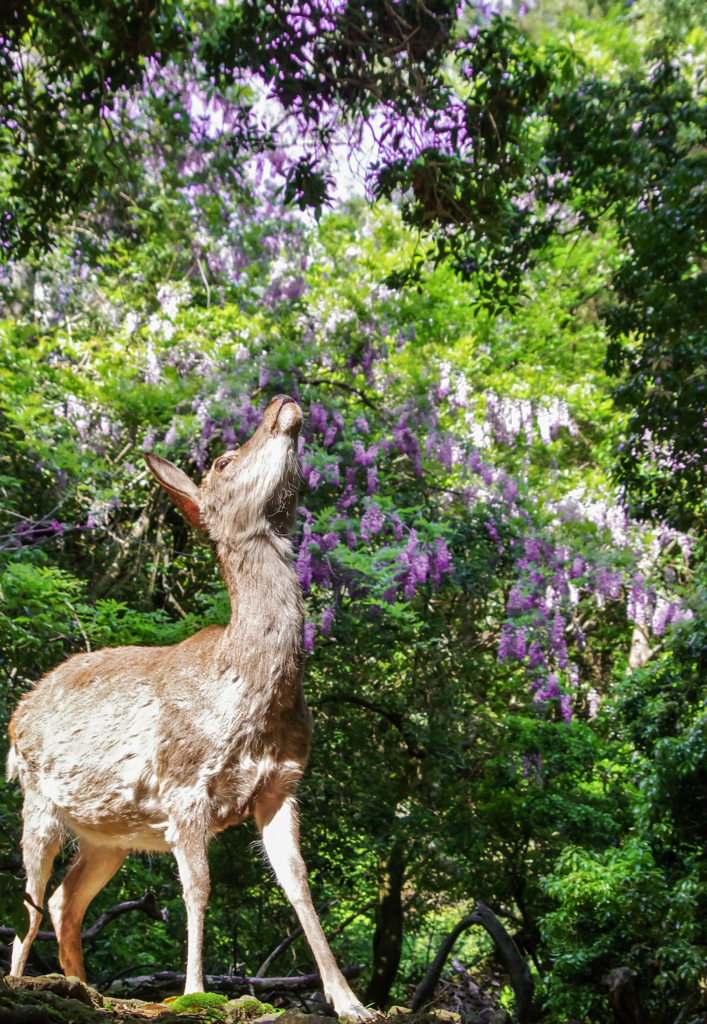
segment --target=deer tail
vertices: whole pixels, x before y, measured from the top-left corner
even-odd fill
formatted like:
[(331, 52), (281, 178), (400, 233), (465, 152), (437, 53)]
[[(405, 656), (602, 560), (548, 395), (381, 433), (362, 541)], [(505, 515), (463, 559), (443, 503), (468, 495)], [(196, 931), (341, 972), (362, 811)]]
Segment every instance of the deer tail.
[(6, 762), (6, 780), (9, 782), (18, 777), (19, 775), (16, 752), (14, 747), (10, 747)]

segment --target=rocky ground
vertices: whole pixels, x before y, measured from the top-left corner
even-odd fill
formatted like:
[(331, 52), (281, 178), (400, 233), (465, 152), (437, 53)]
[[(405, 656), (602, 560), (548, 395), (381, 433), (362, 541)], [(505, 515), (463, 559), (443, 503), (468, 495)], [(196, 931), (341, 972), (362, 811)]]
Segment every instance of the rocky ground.
[[(160, 1003), (107, 997), (77, 980), (57, 974), (34, 977), (11, 978), (0, 975), (0, 1024), (122, 1024), (142, 1022), (158, 1018), (178, 1018), (180, 1023), (189, 1021), (214, 1024), (237, 1024), (315, 1024), (320, 1014), (306, 1014), (299, 1010), (276, 1011), (269, 1005), (249, 996), (231, 999), (211, 993), (189, 996), (171, 997)], [(440, 1009), (414, 1014), (406, 1007), (392, 1007), (389, 1013), (376, 1015), (381, 1019), (407, 1024), (515, 1024), (506, 1010), (496, 1010), (489, 1020), (464, 1020), (459, 1014)]]

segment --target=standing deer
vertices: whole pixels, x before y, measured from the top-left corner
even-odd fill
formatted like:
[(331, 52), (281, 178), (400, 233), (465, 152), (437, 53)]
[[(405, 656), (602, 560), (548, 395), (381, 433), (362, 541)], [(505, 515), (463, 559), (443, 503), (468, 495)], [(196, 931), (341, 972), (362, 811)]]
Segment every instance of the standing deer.
[(147, 466), (192, 525), (209, 534), (228, 589), (232, 612), (228, 627), (210, 626), (171, 648), (123, 647), (76, 655), (50, 673), (21, 700), (11, 719), (7, 778), (19, 777), (24, 793), (23, 855), (30, 927), (24, 940), (14, 939), (11, 975), (21, 975), (40, 922), (44, 893), (54, 858), (67, 831), (79, 837), (80, 851), (48, 904), (64, 971), (85, 981), (80, 926), (90, 901), (112, 877), (130, 851), (173, 851), (178, 865), (187, 913), (188, 945), (186, 992), (203, 991), (202, 958), (203, 921), (209, 893), (208, 844), (213, 835), (254, 815), (270, 864), (298, 915), (320, 970), (325, 993), (339, 1015), (361, 1021), (372, 1016), (353, 994), (335, 962), (313, 906), (301, 853), (295, 789), (306, 765), (312, 722), (303, 696), (303, 600), (292, 562), (290, 534), (295, 521), (299, 475), (295, 444), (303, 419), (298, 405), (286, 395), (274, 397), (250, 441), (216, 459), (200, 488), (172, 463), (148, 453)]

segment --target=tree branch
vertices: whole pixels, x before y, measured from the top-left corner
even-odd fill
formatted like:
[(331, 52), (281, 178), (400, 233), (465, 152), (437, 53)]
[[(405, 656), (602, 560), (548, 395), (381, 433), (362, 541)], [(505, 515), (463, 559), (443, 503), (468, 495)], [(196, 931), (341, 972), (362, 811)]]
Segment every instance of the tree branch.
[(527, 964), (521, 955), (513, 939), (492, 911), (483, 902), (477, 902), (477, 913), (479, 922), (493, 939), (500, 957), (509, 974), (516, 999), (516, 1013), (520, 1024), (525, 1024), (529, 1021), (534, 988), (534, 982)]
[(411, 1005), (412, 1012), (416, 1012), (432, 1000), (443, 969), (447, 959), (461, 933), (473, 925), (481, 923), (475, 912), (462, 918), (451, 932), (444, 938), (432, 963), (414, 993)]
[(432, 964), (414, 994), (411, 1005), (413, 1012), (418, 1010), (432, 999), (446, 961), (457, 939), (462, 932), (473, 925), (478, 924), (484, 927), (493, 940), (500, 958), (509, 974), (516, 1000), (516, 1013), (520, 1024), (527, 1024), (530, 1018), (530, 1012), (534, 990), (534, 983), (528, 967), (512, 938), (498, 919), (484, 903), (478, 902), (476, 911), (464, 917), (444, 939)]
[[(155, 920), (167, 922), (168, 918), (168, 910), (159, 908), (154, 893), (148, 892), (138, 900), (128, 901), (115, 905), (99, 916), (92, 926), (82, 933), (81, 939), (84, 944), (96, 938), (103, 928), (116, 918), (132, 911), (138, 910)], [(57, 941), (55, 931), (38, 931), (36, 938), (41, 941)], [(12, 941), (15, 936), (15, 929), (0, 926), (0, 939)]]

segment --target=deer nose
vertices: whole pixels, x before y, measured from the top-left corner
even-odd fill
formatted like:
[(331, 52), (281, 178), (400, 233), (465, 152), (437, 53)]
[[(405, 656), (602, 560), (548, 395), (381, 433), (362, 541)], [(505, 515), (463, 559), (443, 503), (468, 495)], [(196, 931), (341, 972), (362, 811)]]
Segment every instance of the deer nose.
[(271, 428), (280, 430), (292, 437), (300, 430), (302, 423), (302, 415), (298, 404), (289, 395), (277, 395), (271, 405), (278, 406), (272, 416)]

